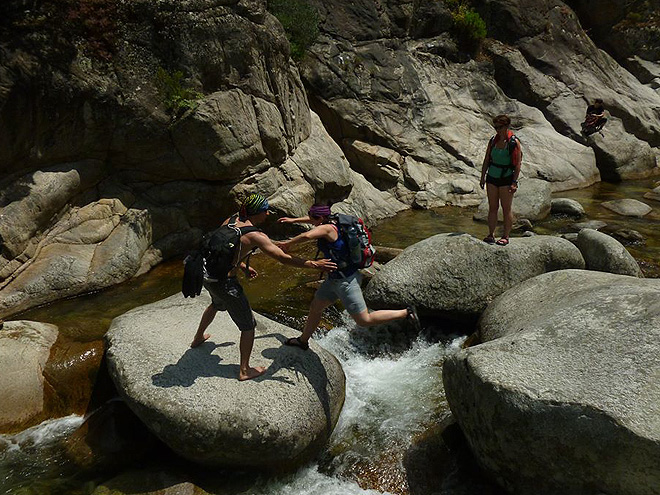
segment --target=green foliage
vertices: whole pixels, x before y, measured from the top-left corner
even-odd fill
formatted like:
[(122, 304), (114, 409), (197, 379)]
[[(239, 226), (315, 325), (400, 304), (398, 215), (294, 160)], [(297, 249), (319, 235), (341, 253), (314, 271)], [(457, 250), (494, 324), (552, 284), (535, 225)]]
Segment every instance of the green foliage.
[(317, 11), (305, 0), (268, 0), (268, 9), (281, 23), (287, 35), (291, 49), (291, 55), (294, 59), (298, 60), (302, 59), (306, 51), (315, 41), (319, 34), (318, 26), (320, 19)]
[(627, 20), (633, 23), (640, 23), (642, 20), (642, 14), (641, 14), (637, 12), (629, 12), (626, 17), (626, 21)]
[(157, 72), (157, 78), (158, 86), (166, 106), (175, 116), (184, 110), (196, 108), (197, 102), (203, 95), (199, 92), (192, 89), (184, 87), (182, 83), (183, 76), (183, 72), (177, 71), (171, 74), (161, 67)]
[(479, 13), (469, 6), (465, 0), (448, 0), (447, 3), (451, 9), (455, 28), (460, 38), (464, 41), (470, 44), (478, 44), (487, 34), (486, 24), (479, 14)]

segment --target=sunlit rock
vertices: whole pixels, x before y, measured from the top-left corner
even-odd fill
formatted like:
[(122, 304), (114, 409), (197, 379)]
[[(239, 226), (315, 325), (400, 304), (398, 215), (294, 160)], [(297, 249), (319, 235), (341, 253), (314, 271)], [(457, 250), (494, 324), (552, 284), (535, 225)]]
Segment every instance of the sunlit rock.
[(656, 495), (660, 479), (660, 365), (660, 281), (581, 270), (562, 270), (541, 275), (526, 281), (506, 292), (492, 302), (479, 321), (479, 329), (483, 343), (450, 355), (444, 364), (443, 376), (448, 402), (480, 464), (510, 492), (526, 495), (609, 493), (624, 495)]
[(383, 266), (369, 283), (364, 293), (368, 304), (375, 309), (389, 307), (404, 307), (413, 303), (424, 313), (442, 315), (464, 320), (474, 319), (483, 311), (491, 300), (506, 290), (527, 279), (549, 271), (571, 268), (584, 268), (584, 261), (578, 249), (570, 241), (552, 236), (536, 236), (528, 238), (512, 238), (508, 246), (489, 245), (467, 234), (454, 233), (436, 235), (410, 246), (394, 259)]
[(194, 299), (186, 299), (178, 295), (132, 310), (114, 320), (106, 336), (108, 365), (115, 384), (131, 409), (154, 433), (174, 451), (187, 459), (207, 465), (271, 468), (295, 466), (314, 456), (326, 442), (338, 419), (344, 400), (345, 377), (337, 359), (312, 341), (309, 351), (282, 345), (285, 339), (299, 334), (292, 329), (255, 313), (258, 324), (250, 365), (268, 367), (264, 376), (244, 382), (238, 381), (240, 333), (225, 311), (218, 313), (209, 329), (211, 338), (199, 347), (190, 349), (189, 344), (210, 298), (205, 294)]

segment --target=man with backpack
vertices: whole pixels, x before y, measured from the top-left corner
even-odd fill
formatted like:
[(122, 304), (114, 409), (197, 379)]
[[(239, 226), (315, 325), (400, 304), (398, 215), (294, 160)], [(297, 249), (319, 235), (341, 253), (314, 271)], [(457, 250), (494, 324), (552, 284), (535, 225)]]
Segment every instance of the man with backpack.
[(206, 341), (211, 336), (205, 332), (218, 311), (228, 311), (229, 315), (241, 332), (240, 343), (240, 359), (239, 380), (243, 381), (257, 377), (266, 372), (264, 367), (253, 368), (248, 365), (254, 342), (256, 323), (248, 300), (237, 278), (239, 268), (250, 278), (257, 277), (257, 272), (249, 266), (249, 255), (258, 248), (265, 254), (284, 264), (298, 267), (329, 271), (335, 270), (338, 266), (329, 259), (307, 260), (289, 255), (273, 243), (267, 235), (255, 226), (264, 223), (269, 213), (267, 199), (259, 194), (252, 194), (244, 200), (239, 212), (226, 220), (221, 227), (206, 237), (203, 243), (202, 252), (204, 263), (204, 286), (211, 295), (212, 304), (204, 311), (196, 333), (190, 346), (194, 348)]
[[(382, 310), (369, 312), (365, 303), (360, 284), (361, 278), (359, 268), (370, 265), (374, 252), (369, 243), (362, 241), (362, 247), (357, 237), (363, 235), (364, 228), (361, 220), (347, 215), (332, 215), (330, 207), (325, 205), (315, 205), (310, 208), (308, 216), (297, 218), (284, 217), (279, 219), (279, 223), (308, 223), (315, 226), (312, 229), (278, 245), (286, 252), (295, 244), (316, 240), (320, 251), (325, 257), (335, 262), (338, 268), (329, 274), (317, 291), (311, 304), (302, 336), (289, 339), (284, 343), (307, 350), (309, 346), (309, 340), (320, 322), (324, 309), (331, 305), (339, 298), (347, 311), (359, 326), (366, 327), (408, 317), (419, 330), (419, 321), (415, 308), (410, 305), (407, 309), (393, 310)], [(362, 252), (362, 262), (351, 254), (356, 252), (355, 246)]]

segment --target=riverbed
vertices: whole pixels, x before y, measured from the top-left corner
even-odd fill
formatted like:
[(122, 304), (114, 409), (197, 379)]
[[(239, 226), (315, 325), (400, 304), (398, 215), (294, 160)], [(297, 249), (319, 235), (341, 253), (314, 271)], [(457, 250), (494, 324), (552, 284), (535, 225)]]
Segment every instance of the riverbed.
[[(149, 472), (163, 471), (191, 481), (211, 493), (264, 495), (341, 494), (370, 494), (383, 493), (420, 495), (431, 486), (439, 493), (454, 495), (473, 493), (496, 494), (497, 489), (477, 476), (462, 476), (458, 467), (437, 480), (433, 472), (438, 454), (432, 447), (438, 428), (450, 415), (442, 387), (441, 368), (444, 357), (461, 346), (466, 336), (456, 334), (448, 323), (439, 328), (427, 328), (421, 336), (357, 329), (339, 306), (327, 311), (322, 327), (314, 338), (340, 360), (347, 377), (346, 401), (338, 424), (324, 453), (314, 462), (286, 475), (256, 476), (251, 473), (214, 472), (184, 463), (168, 452), (153, 452), (143, 462)], [(79, 414), (48, 421), (18, 434), (0, 436), (0, 492), (18, 495), (103, 494), (100, 484), (119, 473), (107, 472), (79, 475), (62, 455), (61, 444), (83, 420)], [(135, 307), (165, 298), (181, 290), (182, 261), (177, 259), (163, 263), (144, 276), (101, 292), (58, 302), (17, 315), (13, 319), (29, 319), (57, 324), (63, 335), (75, 341), (88, 342), (101, 339), (113, 318)], [(615, 184), (599, 183), (589, 188), (555, 194), (580, 201), (587, 212), (587, 219), (605, 221), (610, 229), (634, 229), (645, 238), (645, 242), (626, 246), (639, 262), (646, 276), (660, 277), (660, 203), (643, 199), (643, 194), (652, 188), (654, 181), (644, 180)], [(296, 328), (301, 328), (318, 276), (307, 270), (284, 268), (258, 254), (251, 263), (260, 273), (258, 278), (244, 284), (254, 309)], [(467, 232), (481, 239), (486, 233), (486, 226), (471, 219), (475, 209), (449, 206), (433, 210), (407, 210), (373, 228), (373, 241), (378, 245), (403, 248), (432, 235), (445, 232)], [(644, 218), (622, 217), (601, 206), (603, 201), (625, 197), (642, 200), (655, 209)], [(558, 234), (571, 231), (575, 219), (554, 216), (533, 226), (537, 234)], [(314, 256), (314, 248), (302, 250), (302, 256)], [(190, 322), (191, 339), (198, 322)], [(414, 455), (427, 448), (430, 455)]]

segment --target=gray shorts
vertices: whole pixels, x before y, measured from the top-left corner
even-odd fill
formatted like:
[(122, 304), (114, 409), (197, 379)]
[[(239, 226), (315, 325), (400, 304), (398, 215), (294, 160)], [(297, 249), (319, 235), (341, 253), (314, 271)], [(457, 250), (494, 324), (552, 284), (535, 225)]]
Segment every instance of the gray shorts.
[(229, 277), (225, 280), (216, 282), (214, 281), (204, 280), (204, 286), (211, 295), (213, 308), (219, 311), (227, 311), (234, 322), (238, 327), (240, 331), (253, 331), (256, 327), (256, 323), (248, 300), (241, 286), (236, 277)]
[(349, 314), (353, 315), (358, 314), (367, 309), (360, 285), (362, 276), (358, 271), (351, 276), (344, 278), (329, 278), (324, 281), (315, 294), (315, 298), (323, 300), (332, 301), (340, 300)]

